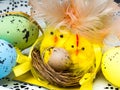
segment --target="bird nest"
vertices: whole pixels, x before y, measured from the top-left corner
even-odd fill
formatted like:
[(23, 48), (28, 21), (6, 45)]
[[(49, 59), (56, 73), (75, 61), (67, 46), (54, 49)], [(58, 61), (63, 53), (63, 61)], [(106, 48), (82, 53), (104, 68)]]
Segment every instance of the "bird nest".
[(79, 81), (82, 77), (83, 76), (82, 74), (78, 75), (74, 75), (72, 71), (68, 70), (62, 71), (63, 72), (59, 71), (61, 72), (55, 71), (52, 67), (51, 68), (49, 64), (44, 63), (44, 61), (40, 54), (40, 53), (39, 49), (35, 48), (34, 48), (31, 53), (32, 61), (33, 70), (37, 73), (39, 79), (41, 79), (41, 77), (43, 78), (51, 84), (54, 85), (61, 87), (77, 87), (79, 86), (80, 88)]

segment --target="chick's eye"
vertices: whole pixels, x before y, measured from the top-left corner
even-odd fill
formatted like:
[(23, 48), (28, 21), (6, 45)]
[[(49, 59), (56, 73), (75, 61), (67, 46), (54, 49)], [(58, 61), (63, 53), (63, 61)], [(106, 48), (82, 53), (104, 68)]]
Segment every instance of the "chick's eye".
[(61, 33), (60, 38), (63, 38), (63, 35)]
[(54, 32), (50, 32), (50, 35), (54, 35)]
[(82, 46), (81, 50), (85, 50), (84, 46), (83, 48)]
[(71, 45), (72, 48), (74, 48), (74, 45)]

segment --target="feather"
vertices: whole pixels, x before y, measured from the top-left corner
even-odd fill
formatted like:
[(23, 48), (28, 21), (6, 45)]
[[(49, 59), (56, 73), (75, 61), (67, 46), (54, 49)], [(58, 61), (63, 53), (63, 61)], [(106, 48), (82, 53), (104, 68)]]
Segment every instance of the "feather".
[(48, 25), (51, 25), (57, 28), (64, 26), (70, 30), (74, 33), (78, 33), (83, 36), (93, 41), (99, 43), (97, 42), (102, 42), (105, 37), (109, 32), (109, 26), (113, 25), (112, 24), (113, 11), (117, 10), (118, 8), (117, 4), (113, 1), (115, 0), (30, 0), (30, 3), (34, 10), (32, 11), (36, 10), (36, 13), (32, 13), (33, 17), (40, 18), (44, 18)]
[(105, 38), (103, 42), (104, 44), (103, 49), (103, 53), (110, 49), (111, 48), (115, 47), (120, 46), (120, 41), (118, 37), (114, 34), (110, 33), (112, 34), (110, 34)]
[(93, 1), (89, 0), (74, 0), (75, 2), (73, 3), (75, 7), (75, 8), (77, 11), (77, 16), (79, 17), (78, 21), (80, 23), (77, 25), (75, 25), (75, 31), (79, 33), (83, 36), (84, 36), (89, 39), (95, 42), (102, 42), (106, 35), (109, 34), (109, 30), (107, 29), (112, 25), (113, 21), (112, 23), (112, 17), (113, 11), (117, 8), (117, 4), (115, 4), (113, 0), (91, 0)]
[(30, 5), (31, 5), (33, 10), (32, 11), (33, 18), (34, 17), (38, 19), (44, 18), (45, 20), (45, 22), (46, 20), (48, 24), (55, 24), (56, 26), (56, 23), (61, 22), (64, 18), (66, 11), (67, 6), (69, 6), (69, 0), (65, 0), (61, 2), (62, 1), (56, 0), (30, 0)]
[(120, 18), (116, 18), (116, 21), (115, 19), (113, 25), (109, 28), (111, 32), (111, 34), (115, 34), (118, 38), (120, 41)]
[[(117, 46), (120, 46), (120, 16), (116, 17), (118, 16), (114, 16), (115, 18), (113, 20), (114, 23), (108, 28), (110, 32), (108, 36), (104, 39), (103, 43), (104, 43), (103, 51), (107, 51), (109, 48)], [(118, 15), (119, 12), (120, 11), (116, 12)]]
[[(108, 36), (107, 37), (107, 38), (112, 35), (113, 36), (114, 35), (120, 42), (120, 18), (117, 17), (115, 20), (112, 21), (115, 23), (111, 24), (113, 25), (108, 28), (110, 32)], [(112, 41), (114, 39), (111, 39), (111, 43)], [(110, 40), (109, 39), (109, 41), (110, 41)]]

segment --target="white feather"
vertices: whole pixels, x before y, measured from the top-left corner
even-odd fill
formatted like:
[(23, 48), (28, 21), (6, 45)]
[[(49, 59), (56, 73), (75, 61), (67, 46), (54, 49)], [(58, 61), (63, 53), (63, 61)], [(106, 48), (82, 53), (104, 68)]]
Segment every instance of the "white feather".
[(44, 18), (49, 24), (53, 24), (54, 22), (54, 24), (62, 21), (64, 18), (66, 11), (67, 6), (69, 6), (69, 0), (65, 0), (61, 2), (60, 0), (30, 0), (30, 4), (31, 4), (34, 10), (33, 11), (33, 12), (36, 11), (34, 12), (36, 13), (32, 13), (34, 17), (38, 19), (39, 18)]

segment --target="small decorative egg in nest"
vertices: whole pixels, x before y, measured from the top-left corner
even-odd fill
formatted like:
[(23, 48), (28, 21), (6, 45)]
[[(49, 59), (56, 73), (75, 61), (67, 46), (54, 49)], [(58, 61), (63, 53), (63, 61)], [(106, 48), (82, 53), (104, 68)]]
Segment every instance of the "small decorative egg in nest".
[[(65, 49), (61, 48), (57, 48), (51, 47), (47, 49), (46, 49), (44, 53), (43, 52), (43, 57), (41, 58), (44, 58), (44, 63), (47, 63), (47, 61), (49, 65), (56, 71), (60, 71), (67, 70), (70, 66), (72, 63), (72, 61), (71, 61), (68, 53)], [(48, 55), (50, 55), (49, 59), (48, 57), (47, 59)]]

